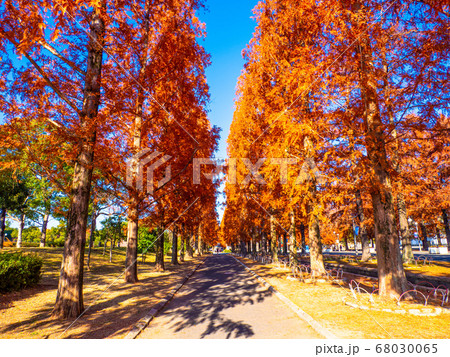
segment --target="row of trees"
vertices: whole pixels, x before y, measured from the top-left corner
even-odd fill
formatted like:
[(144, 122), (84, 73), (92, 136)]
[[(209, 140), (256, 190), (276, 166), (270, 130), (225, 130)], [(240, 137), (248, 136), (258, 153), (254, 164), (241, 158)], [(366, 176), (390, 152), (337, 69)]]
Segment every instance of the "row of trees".
[(320, 274), (325, 272), (322, 254), (322, 243), (333, 243), (355, 225), (360, 227), (364, 261), (370, 257), (368, 239), (370, 235), (375, 238), (379, 279), (379, 293), (383, 296), (398, 296), (408, 289), (402, 261), (412, 259), (411, 236), (408, 217), (422, 225), (438, 225), (438, 232), (445, 227), (448, 243), (450, 239), (447, 214), (450, 205), (449, 184), (449, 63), (450, 40), (448, 33), (449, 7), (446, 1), (366, 1), (266, 0), (258, 4), (254, 11), (257, 24), (255, 33), (245, 52), (246, 65), (238, 83), (236, 108), (228, 140), (229, 178), (226, 188), (227, 204), (222, 225), (223, 236), (231, 243), (261, 241), (264, 248), (270, 239), (274, 256), (279, 234), (289, 237), (291, 262), (295, 265), (297, 233), (299, 241), (309, 240), (311, 268)]
[[(14, 236), (18, 248), (22, 247), (22, 237), (26, 224), (31, 225), (34, 230), (34, 239), (27, 240), (35, 240), (37, 234), (36, 229), (39, 229), (39, 243), (41, 247), (45, 247), (47, 238), (47, 228), (49, 220), (52, 214), (57, 218), (61, 218), (55, 207), (63, 203), (64, 198), (55, 190), (51, 186), (47, 180), (33, 175), (25, 168), (17, 171), (10, 168), (1, 171), (0, 176), (0, 205), (2, 209), (2, 223), (7, 218), (17, 223), (18, 227), (17, 232)], [(0, 247), (1, 247), (6, 233), (2, 227), (0, 234)]]
[[(195, 15), (203, 2), (195, 0), (147, 0), (143, 1), (89, 0), (76, 1), (40, 0), (36, 1), (8, 0), (0, 4), (1, 96), (0, 105), (3, 121), (0, 133), (2, 145), (2, 170), (10, 169), (17, 173), (27, 170), (50, 185), (66, 203), (55, 207), (66, 219), (65, 244), (56, 300), (53, 316), (60, 318), (76, 317), (83, 312), (83, 289), (84, 247), (92, 245), (93, 233), (87, 242), (86, 231), (94, 232), (97, 219), (106, 205), (114, 207), (127, 217), (127, 244), (125, 281), (131, 283), (138, 281), (137, 267), (139, 226), (158, 230), (157, 237), (162, 237), (164, 231), (177, 229), (213, 239), (217, 225), (215, 202), (218, 182), (208, 180), (197, 186), (192, 179), (192, 162), (195, 157), (211, 158), (217, 147), (219, 129), (210, 125), (206, 112), (209, 95), (204, 70), (211, 60), (197, 41), (205, 35), (204, 26)], [(149, 164), (154, 164), (153, 178), (146, 183), (141, 181)], [(164, 263), (157, 253), (159, 268)], [(156, 243), (161, 251), (163, 238)]]

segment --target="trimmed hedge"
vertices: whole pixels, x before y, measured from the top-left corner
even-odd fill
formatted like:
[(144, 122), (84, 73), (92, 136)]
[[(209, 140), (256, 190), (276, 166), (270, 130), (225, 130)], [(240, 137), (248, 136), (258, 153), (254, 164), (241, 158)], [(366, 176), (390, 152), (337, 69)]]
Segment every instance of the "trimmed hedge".
[(4, 293), (9, 291), (18, 290), (37, 284), (41, 276), (41, 269), (43, 262), (41, 258), (33, 254), (26, 255), (19, 252), (7, 253), (0, 253), (0, 292)]

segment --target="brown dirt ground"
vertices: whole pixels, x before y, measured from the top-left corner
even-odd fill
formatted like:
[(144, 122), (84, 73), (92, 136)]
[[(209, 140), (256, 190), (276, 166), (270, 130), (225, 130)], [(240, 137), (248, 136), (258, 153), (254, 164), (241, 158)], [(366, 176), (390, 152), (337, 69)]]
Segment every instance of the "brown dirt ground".
[[(429, 339), (448, 338), (448, 332), (450, 328), (450, 314), (444, 314), (434, 317), (415, 316), (410, 314), (400, 314), (389, 312), (362, 310), (353, 308), (344, 304), (344, 300), (361, 305), (370, 306), (367, 294), (358, 295), (358, 301), (354, 300), (347, 284), (338, 285), (324, 284), (302, 283), (296, 280), (287, 279), (289, 270), (270, 264), (262, 264), (249, 259), (238, 258), (280, 292), (287, 297), (316, 320), (340, 338), (369, 338), (373, 339), (388, 338), (424, 338)], [(415, 308), (424, 308), (424, 306), (405, 302), (399, 306), (395, 303), (381, 300), (376, 296), (374, 308), (387, 308), (393, 310)]]
[[(55, 301), (59, 270), (62, 257), (62, 248), (22, 248), (27, 252), (35, 252), (44, 258), (43, 275), (41, 281), (37, 286), (20, 291), (0, 295), (0, 338), (123, 338), (137, 321), (143, 317), (151, 308), (155, 304), (164, 297), (200, 262), (201, 258), (186, 259), (184, 263), (177, 265), (170, 264), (170, 257), (165, 257), (166, 271), (162, 272), (154, 271), (154, 255), (148, 254), (145, 263), (138, 261), (138, 274), (140, 281), (133, 285), (124, 283), (121, 274), (124, 270), (125, 251), (122, 247), (114, 250), (112, 263), (109, 263), (109, 254), (102, 255), (102, 249), (94, 249), (91, 259), (91, 270), (85, 272), (84, 283), (84, 302), (87, 312), (78, 320), (62, 335), (63, 331), (74, 321), (63, 321), (51, 319), (50, 315)], [(114, 285), (107, 289), (110, 284)]]

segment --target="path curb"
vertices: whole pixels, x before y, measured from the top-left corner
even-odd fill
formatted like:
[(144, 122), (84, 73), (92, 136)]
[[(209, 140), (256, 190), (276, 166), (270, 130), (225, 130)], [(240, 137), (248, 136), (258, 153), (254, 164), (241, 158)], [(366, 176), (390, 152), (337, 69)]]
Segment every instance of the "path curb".
[(299, 307), (283, 294), (279, 292), (272, 286), (268, 283), (261, 277), (233, 255), (231, 255), (232, 257), (254, 276), (256, 277), (256, 279), (266, 287), (273, 293), (282, 301), (303, 320), (307, 322), (316, 332), (328, 339), (337, 339), (338, 337), (328, 330), (321, 325), (308, 314)]
[(134, 325), (132, 329), (123, 339), (135, 339), (149, 324), (153, 319), (167, 304), (181, 288), (195, 272), (199, 267), (203, 264), (207, 257), (205, 257), (194, 269), (183, 278), (182, 282), (176, 285), (169, 293), (166, 297), (162, 299), (151, 308), (149, 312)]

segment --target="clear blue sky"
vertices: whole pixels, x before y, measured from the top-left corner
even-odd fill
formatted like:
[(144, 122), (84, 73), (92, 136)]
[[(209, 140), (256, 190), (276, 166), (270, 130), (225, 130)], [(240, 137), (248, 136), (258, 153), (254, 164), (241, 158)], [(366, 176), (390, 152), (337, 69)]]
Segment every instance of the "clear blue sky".
[(251, 17), (253, 16), (252, 10), (258, 1), (254, 0), (206, 0), (206, 11), (200, 11), (198, 15), (201, 21), (206, 23), (207, 36), (205, 40), (200, 42), (211, 56), (212, 64), (206, 71), (207, 79), (210, 88), (211, 98), (209, 118), (212, 124), (222, 128), (219, 150), (217, 158), (226, 158), (226, 141), (232, 119), (234, 107), (234, 102), (237, 80), (243, 68), (244, 62), (242, 55), (242, 51), (251, 39), (256, 23)]
[[(244, 66), (242, 51), (251, 39), (256, 23), (251, 17), (253, 16), (252, 10), (258, 2), (257, 0), (206, 0), (206, 11), (200, 11), (198, 15), (201, 21), (206, 23), (207, 38), (200, 42), (211, 56), (212, 65), (205, 71), (210, 89), (211, 99), (209, 117), (210, 122), (222, 129), (217, 158), (226, 158), (226, 142), (233, 116), (235, 95), (237, 80)], [(223, 208), (218, 205), (217, 210), (221, 221), (223, 214)], [(219, 204), (224, 202), (224, 197), (219, 197)]]

